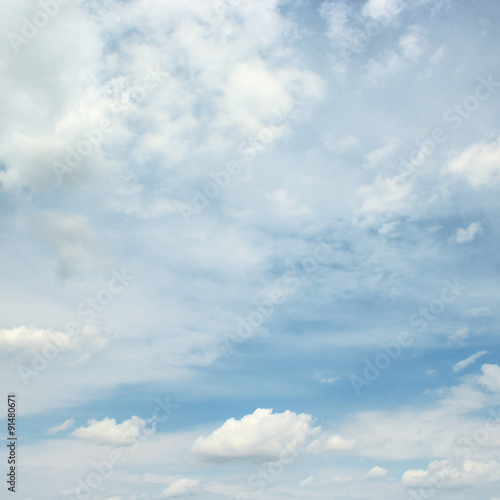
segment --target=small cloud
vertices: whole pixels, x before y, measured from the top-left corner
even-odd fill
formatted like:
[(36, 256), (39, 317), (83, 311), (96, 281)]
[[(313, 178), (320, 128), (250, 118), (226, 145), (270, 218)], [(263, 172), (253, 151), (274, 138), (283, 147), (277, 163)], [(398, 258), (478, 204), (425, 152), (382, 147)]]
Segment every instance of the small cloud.
[(471, 365), (475, 363), (479, 358), (488, 353), (488, 351), (484, 350), (482, 350), (457, 363), (453, 366), (453, 372), (455, 373), (462, 370)]
[(373, 479), (384, 478), (388, 475), (388, 470), (385, 469), (378, 466), (374, 466), (368, 473), (367, 478)]
[(334, 377), (330, 376), (325, 372), (319, 372), (314, 375), (314, 378), (318, 381), (323, 384), (332, 384), (339, 380), (341, 378), (339, 377)]
[(469, 225), (466, 229), (462, 228), (458, 228), (456, 235), (456, 243), (466, 243), (471, 241), (475, 239), (477, 235), (483, 234), (482, 226), (479, 222), (474, 222)]
[(488, 316), (490, 313), (490, 308), (486, 306), (482, 306), (480, 307), (473, 307), (468, 309), (465, 313), (466, 316), (476, 318), (474, 317)]
[(76, 420), (72, 419), (67, 419), (66, 421), (59, 425), (51, 428), (46, 431), (46, 434), (52, 435), (66, 430), (73, 426)]
[(430, 369), (430, 370), (425, 371), (425, 374), (430, 375), (436, 374), (437, 372), (438, 371), (434, 369)]
[(161, 492), (161, 498), (174, 498), (193, 494), (197, 493), (201, 491), (199, 480), (186, 478), (182, 478), (169, 485), (168, 487)]
[(115, 419), (105, 417), (102, 421), (90, 420), (87, 422), (88, 426), (79, 428), (72, 432), (71, 436), (100, 445), (105, 445), (126, 446), (132, 444), (138, 440), (141, 434), (145, 438), (154, 435), (155, 428), (146, 428), (148, 422), (136, 416), (132, 416), (132, 418), (121, 423), (117, 424)]
[(352, 449), (357, 443), (356, 441), (347, 439), (339, 435), (333, 435), (329, 436), (325, 434), (320, 437), (309, 444), (306, 451), (313, 453), (320, 453), (328, 451), (343, 451)]

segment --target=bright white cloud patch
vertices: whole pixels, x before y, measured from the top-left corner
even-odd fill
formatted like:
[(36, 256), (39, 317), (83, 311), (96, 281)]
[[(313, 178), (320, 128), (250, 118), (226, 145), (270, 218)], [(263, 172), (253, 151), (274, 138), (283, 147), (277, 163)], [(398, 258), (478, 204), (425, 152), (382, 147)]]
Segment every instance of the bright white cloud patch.
[(50, 344), (55, 344), (58, 349), (64, 350), (70, 348), (71, 341), (70, 337), (65, 333), (54, 331), (50, 329), (42, 329), (31, 326), (21, 326), (14, 328), (0, 330), (0, 343), (3, 347), (2, 351), (5, 352), (8, 350), (16, 349), (18, 353), (20, 349), (26, 350), (33, 349), (40, 349)]
[(468, 147), (450, 159), (447, 166), (447, 170), (452, 174), (463, 178), (467, 181), (474, 187), (478, 187), (492, 185), (496, 185), (500, 180), (500, 140), (493, 142), (480, 141)]
[(495, 392), (500, 392), (500, 366), (493, 364), (484, 364), (482, 368), (483, 375), (479, 378), (479, 382), (487, 387), (491, 390)]
[(100, 421), (94, 420), (89, 420), (86, 427), (81, 427), (73, 431), (71, 435), (79, 439), (99, 445), (105, 445), (124, 446), (132, 444), (141, 439), (146, 439), (152, 436), (155, 431), (154, 427), (147, 427), (148, 423), (147, 421), (136, 416), (132, 416), (132, 418), (121, 423), (117, 424), (115, 419), (107, 417)]
[(272, 409), (256, 409), (253, 414), (244, 416), (241, 420), (229, 419), (221, 427), (205, 437), (201, 436), (194, 443), (191, 449), (192, 453), (210, 459), (257, 458), (271, 458), (278, 457), (287, 449), (294, 449), (299, 446), (304, 445), (314, 436), (320, 432), (320, 428), (312, 426), (313, 416), (306, 414), (297, 414), (288, 410), (282, 413), (273, 413)]

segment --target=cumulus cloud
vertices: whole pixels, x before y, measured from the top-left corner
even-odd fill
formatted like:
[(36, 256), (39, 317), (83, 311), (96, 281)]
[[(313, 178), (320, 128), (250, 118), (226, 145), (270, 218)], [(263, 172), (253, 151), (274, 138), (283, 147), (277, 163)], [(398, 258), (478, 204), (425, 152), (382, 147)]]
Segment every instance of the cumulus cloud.
[(247, 415), (238, 420), (232, 418), (228, 420), (219, 428), (206, 437), (200, 436), (194, 443), (191, 449), (191, 453), (213, 461), (221, 460), (245, 458), (263, 459), (276, 458), (286, 449), (293, 449), (305, 444), (314, 436), (320, 432), (320, 427), (312, 427), (313, 417), (308, 414), (297, 414), (288, 410), (282, 413), (273, 413), (272, 409), (259, 408), (255, 410), (253, 414)]
[(148, 428), (147, 426), (149, 422), (133, 415), (131, 419), (123, 421), (121, 424), (117, 424), (115, 419), (107, 417), (100, 421), (94, 420), (89, 420), (86, 427), (81, 427), (75, 430), (71, 434), (73, 437), (99, 445), (105, 445), (124, 446), (132, 444), (141, 439), (146, 439), (152, 436), (155, 431), (155, 426)]
[(421, 469), (415, 470), (411, 469), (406, 471), (402, 477), (402, 483), (405, 487), (412, 488), (418, 488), (425, 485), (427, 488), (440, 489), (444, 490), (462, 488), (466, 486), (471, 486), (486, 482), (493, 482), (500, 479), (500, 463), (495, 460), (491, 460), (488, 462), (482, 462), (471, 460), (467, 460), (462, 463), (457, 463), (450, 460), (431, 461), (426, 470)]
[(186, 478), (181, 478), (171, 484), (161, 492), (160, 498), (174, 498), (188, 495), (197, 493), (201, 491), (200, 483), (199, 480)]
[(465, 359), (461, 361), (460, 361), (453, 365), (453, 372), (455, 373), (462, 370), (475, 363), (479, 358), (488, 353), (489, 352), (485, 350), (481, 350)]
[(500, 366), (493, 364), (485, 364), (481, 367), (483, 374), (479, 379), (479, 382), (490, 389), (491, 391), (500, 393)]
[(466, 243), (471, 241), (475, 239), (477, 235), (481, 235), (483, 231), (481, 223), (475, 222), (470, 224), (467, 228), (458, 228), (456, 235), (456, 243)]
[(470, 183), (474, 187), (478, 187), (497, 184), (500, 180), (500, 139), (494, 142), (480, 141), (466, 148), (462, 151), (451, 158), (448, 163), (446, 169), (454, 176), (461, 177)]
[(388, 475), (388, 470), (380, 467), (378, 466), (374, 466), (367, 474), (367, 478), (371, 479), (375, 479), (384, 478)]
[(20, 349), (26, 350), (35, 349), (40, 349), (50, 344), (55, 344), (58, 348), (63, 350), (68, 349), (73, 342), (67, 334), (50, 329), (38, 328), (31, 326), (22, 326), (9, 329), (0, 329), (0, 346), (2, 346), (2, 352), (10, 351), (15, 349), (18, 353)]
[[(23, 326), (0, 330), (0, 356), (24, 362), (17, 369), (22, 371), (22, 379), (28, 381), (31, 376), (29, 366), (33, 357), (33, 352), (37, 353), (37, 357), (56, 362), (74, 365), (86, 362), (90, 359), (91, 353), (99, 351), (106, 347), (108, 340), (101, 335), (98, 329), (90, 325), (84, 325), (79, 335), (73, 336), (48, 328), (37, 328), (33, 326)], [(65, 353), (60, 358), (57, 353)]]
[(59, 425), (53, 427), (47, 430), (47, 434), (51, 435), (64, 431), (68, 429), (74, 425), (75, 421), (74, 419), (67, 419), (66, 421)]

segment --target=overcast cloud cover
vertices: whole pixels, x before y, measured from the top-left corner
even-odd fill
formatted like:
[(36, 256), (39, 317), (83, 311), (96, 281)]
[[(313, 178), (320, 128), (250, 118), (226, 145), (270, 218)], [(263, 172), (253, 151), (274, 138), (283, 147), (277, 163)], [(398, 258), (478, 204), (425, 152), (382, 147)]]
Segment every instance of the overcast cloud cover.
[[(500, 495), (499, 229), (500, 147), (500, 3), (495, 0), (184, 0), (6, 0), (0, 6), (0, 223), (1, 313), (0, 338), (2, 438), (6, 434), (7, 393), (18, 393), (18, 500), (129, 500), (171, 498), (214, 500), (343, 500), (498, 499)], [(0, 470), (8, 470), (4, 448)]]

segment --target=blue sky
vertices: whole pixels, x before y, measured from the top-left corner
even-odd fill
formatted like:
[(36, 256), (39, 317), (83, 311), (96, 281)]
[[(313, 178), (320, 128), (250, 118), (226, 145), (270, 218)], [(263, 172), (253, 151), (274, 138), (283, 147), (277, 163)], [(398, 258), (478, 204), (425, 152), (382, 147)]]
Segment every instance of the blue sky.
[(369, 0), (357, 1), (257, 0), (21, 1), (3, 5), (1, 18), (0, 217), (2, 419), (6, 433), (7, 393), (17, 393), (19, 451), (17, 495), (23, 500), (132, 500), (170, 498), (218, 500), (500, 499), (500, 371), (498, 352), (500, 130), (497, 113), (500, 101), (499, 34), (500, 3), (490, 0)]

